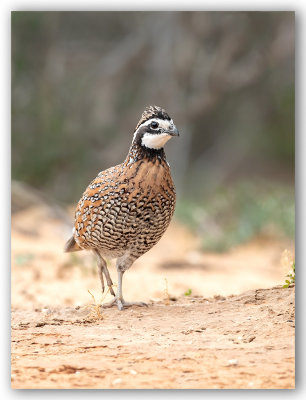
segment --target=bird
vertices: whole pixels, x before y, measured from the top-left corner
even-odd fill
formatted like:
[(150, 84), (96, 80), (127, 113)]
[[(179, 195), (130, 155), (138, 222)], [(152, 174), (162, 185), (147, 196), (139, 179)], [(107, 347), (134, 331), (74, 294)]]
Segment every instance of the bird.
[[(122, 293), (122, 285), (123, 275), (132, 265), (136, 260), (148, 251), (159, 241), (169, 225), (175, 209), (176, 199), (176, 193), (169, 164), (166, 159), (164, 147), (168, 140), (179, 135), (179, 131), (166, 111), (162, 107), (152, 105), (145, 108), (133, 133), (132, 142), (125, 160), (120, 164), (101, 171), (93, 181), (89, 184), (78, 203), (75, 212), (75, 219), (71, 237), (65, 245), (64, 252), (71, 252), (85, 250), (91, 250), (97, 257), (98, 271), (103, 293), (105, 288), (104, 281), (105, 277), (110, 293), (114, 296), (110, 302), (103, 304), (103, 307), (117, 306), (119, 310), (135, 305), (142, 306), (148, 304), (141, 302), (125, 302)], [(113, 283), (104, 258), (117, 259), (116, 266), (118, 277), (117, 292), (113, 291)]]

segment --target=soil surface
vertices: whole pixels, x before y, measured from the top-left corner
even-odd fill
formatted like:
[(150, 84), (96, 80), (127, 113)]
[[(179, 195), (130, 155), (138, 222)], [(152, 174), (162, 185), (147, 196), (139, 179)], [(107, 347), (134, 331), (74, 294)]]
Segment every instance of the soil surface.
[(238, 296), (209, 298), (183, 298), (169, 304), (155, 303), (145, 308), (134, 307), (121, 312), (114, 308), (100, 311), (94, 307), (38, 309), (34, 311), (12, 311), (12, 388), (187, 388), (294, 388), (294, 288), (276, 288), (250, 291)]
[[(13, 214), (12, 222), (12, 388), (144, 388), (294, 388), (294, 287), (282, 288), (288, 268), (288, 262), (280, 262), (285, 248), (293, 251), (293, 244), (287, 241), (275, 241), (260, 237), (225, 254), (201, 253), (197, 238), (174, 221), (158, 245), (138, 260), (124, 276), (123, 291), (126, 300), (147, 301), (148, 307), (133, 307), (120, 312), (117, 308), (101, 309), (100, 304), (110, 299), (110, 294), (102, 296), (94, 258), (88, 251), (65, 255), (61, 250), (71, 231), (49, 207), (36, 207)], [(114, 283), (116, 279), (114, 264), (110, 262), (109, 267)]]

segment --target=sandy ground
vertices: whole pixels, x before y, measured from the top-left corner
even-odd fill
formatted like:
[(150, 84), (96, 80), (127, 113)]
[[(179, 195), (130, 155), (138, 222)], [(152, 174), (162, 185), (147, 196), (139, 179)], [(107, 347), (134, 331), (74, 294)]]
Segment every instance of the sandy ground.
[[(293, 250), (293, 243), (259, 238), (224, 254), (200, 253), (198, 240), (183, 227), (174, 222), (157, 246), (137, 261), (124, 277), (123, 288), (125, 300), (146, 301), (149, 307), (135, 307), (120, 312), (115, 308), (102, 310), (94, 305), (109, 300), (110, 294), (102, 297), (94, 257), (89, 253), (82, 252), (71, 254), (62, 253), (63, 245), (70, 233), (66, 225), (46, 207), (37, 207), (14, 214), (12, 220), (12, 388), (294, 388), (294, 287), (284, 289), (280, 286), (284, 281), (289, 266), (281, 263), (281, 255), (285, 249)], [(110, 272), (115, 282), (116, 276), (113, 262), (110, 262)], [(191, 290), (190, 297), (183, 294)]]

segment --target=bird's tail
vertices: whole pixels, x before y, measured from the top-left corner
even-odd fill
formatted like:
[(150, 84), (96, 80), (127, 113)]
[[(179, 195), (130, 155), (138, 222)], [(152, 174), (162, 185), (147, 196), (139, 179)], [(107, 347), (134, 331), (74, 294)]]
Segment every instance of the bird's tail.
[(73, 252), (82, 250), (83, 249), (79, 247), (74, 238), (74, 236), (72, 236), (66, 243), (64, 248), (64, 252)]

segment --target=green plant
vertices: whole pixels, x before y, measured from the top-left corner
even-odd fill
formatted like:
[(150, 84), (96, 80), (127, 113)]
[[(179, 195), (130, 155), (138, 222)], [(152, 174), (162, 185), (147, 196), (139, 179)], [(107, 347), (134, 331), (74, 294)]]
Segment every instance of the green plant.
[(176, 218), (181, 222), (187, 225), (201, 240), (201, 250), (223, 252), (233, 247), (246, 242), (259, 235), (281, 238), (285, 237), (294, 238), (295, 221), (294, 193), (292, 188), (284, 185), (275, 184), (265, 181), (258, 181), (251, 183), (244, 181), (224, 187), (218, 187), (210, 196), (194, 199), (189, 198), (179, 199), (176, 211)]
[(285, 285), (284, 283), (283, 288), (288, 288), (290, 284), (295, 284), (295, 260), (292, 264), (291, 269), (292, 267), (292, 272), (289, 272), (286, 276), (290, 279), (286, 279), (285, 281)]
[(16, 265), (24, 265), (29, 263), (36, 257), (32, 254), (28, 253), (21, 253), (16, 255), (15, 260)]
[(192, 289), (189, 288), (184, 294), (186, 296), (190, 296), (192, 293)]

